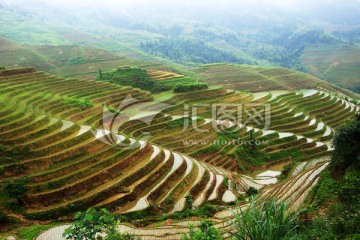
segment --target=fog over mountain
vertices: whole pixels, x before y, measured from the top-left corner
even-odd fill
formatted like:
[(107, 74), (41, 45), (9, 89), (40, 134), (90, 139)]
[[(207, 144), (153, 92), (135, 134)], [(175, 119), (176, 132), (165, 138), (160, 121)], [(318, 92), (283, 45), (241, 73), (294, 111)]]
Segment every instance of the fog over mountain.
[[(321, 70), (307, 66), (303, 57), (305, 52), (312, 51), (312, 47), (322, 47), (331, 49), (356, 48), (360, 43), (360, 0), (319, 0), (315, 1), (259, 0), (226, 0), (222, 1), (208, 0), (195, 1), (189, 0), (176, 1), (154, 0), (101, 0), (57, 0), (53, 1), (37, 0), (0, 0), (0, 35), (22, 44), (39, 45), (62, 45), (79, 44), (100, 47), (112, 52), (120, 52), (123, 47), (131, 52), (137, 51), (148, 56), (158, 57), (184, 65), (191, 66), (207, 63), (221, 62), (267, 66), (274, 65), (306, 72), (313, 71), (319, 78), (327, 68)], [(324, 62), (341, 61), (342, 57), (337, 56), (339, 52), (324, 58)], [(68, 39), (67, 31), (74, 31), (75, 37)], [(336, 56), (333, 60), (331, 56)]]
[(356, 0), (335, 0), (303, 1), (297, 0), (293, 1), (279, 0), (262, 0), (248, 1), (226, 0), (221, 2), (212, 0), (190, 1), (191, 0), (176, 1), (154, 0), (149, 1), (143, 0), (133, 0), (135, 1), (125, 0), (120, 1), (112, 0), (106, 0), (98, 1), (92, 0), (88, 1), (82, 0), (57, 0), (53, 1), (37, 0), (0, 0), (1, 5), (17, 9), (32, 10), (39, 10), (43, 8), (53, 11), (55, 15), (65, 12), (74, 14), (87, 12), (97, 15), (122, 14), (122, 17), (143, 17), (147, 19), (151, 19), (159, 17), (167, 17), (172, 14), (183, 14), (187, 16), (196, 17), (197, 15), (210, 18), (216, 13), (220, 13), (223, 15), (227, 12), (236, 15), (241, 15), (248, 14), (266, 16), (270, 15), (268, 10), (291, 13), (301, 13), (301, 15), (340, 24), (356, 24), (360, 23), (359, 17), (360, 11), (360, 1)]

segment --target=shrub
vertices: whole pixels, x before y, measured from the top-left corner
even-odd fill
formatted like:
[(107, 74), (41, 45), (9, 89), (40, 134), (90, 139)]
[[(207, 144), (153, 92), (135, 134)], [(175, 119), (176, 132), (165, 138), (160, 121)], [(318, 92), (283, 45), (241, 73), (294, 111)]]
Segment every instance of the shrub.
[(335, 149), (334, 152), (331, 164), (332, 168), (333, 169), (344, 174), (346, 169), (351, 166), (355, 169), (360, 170), (360, 114), (357, 114), (355, 119), (343, 125), (337, 130), (333, 141)]
[(320, 206), (324, 204), (328, 201), (334, 199), (337, 195), (339, 191), (339, 184), (335, 179), (331, 177), (331, 175), (329, 171), (325, 170), (322, 174), (322, 176), (320, 182), (315, 186), (313, 191), (315, 192), (316, 196), (316, 201), (314, 202), (315, 206)]
[(346, 172), (341, 182), (339, 192), (339, 197), (341, 201), (342, 202), (350, 204), (355, 203), (359, 203), (360, 201), (360, 175), (359, 171), (353, 168), (349, 168)]
[(189, 194), (188, 193), (185, 197), (185, 204), (184, 208), (187, 209), (192, 209), (193, 200), (191, 195)]
[(223, 239), (220, 233), (220, 230), (216, 229), (213, 225), (213, 222), (208, 220), (204, 220), (196, 227), (198, 227), (197, 231), (193, 226), (189, 226), (189, 235), (183, 235), (182, 239), (185, 240), (219, 240)]
[[(240, 163), (244, 161), (248, 162), (249, 163), (253, 166), (259, 166), (263, 165), (266, 161), (270, 161), (271, 159), (268, 154), (267, 154), (263, 151), (262, 150), (257, 148), (253, 149), (250, 145), (240, 145), (238, 146), (237, 146), (233, 154), (234, 158)], [(242, 167), (244, 167), (239, 164), (238, 164), (241, 169)]]
[[(89, 209), (85, 212), (78, 212), (73, 219), (72, 225), (64, 231), (63, 236), (67, 239), (96, 240), (106, 239), (115, 240), (130, 240), (135, 239), (132, 235), (125, 233), (120, 233), (117, 228), (118, 221), (114, 218), (110, 212), (103, 208), (104, 209), (99, 210), (93, 209)], [(103, 235), (107, 235), (104, 239)]]
[(6, 182), (3, 190), (5, 194), (9, 197), (17, 200), (17, 202), (20, 206), (23, 205), (23, 199), (26, 194), (28, 190), (28, 188), (26, 185), (26, 178), (23, 177), (15, 180), (11, 179)]
[(170, 129), (180, 127), (185, 127), (191, 124), (192, 122), (192, 118), (188, 117), (182, 117), (168, 122), (167, 123), (165, 127), (166, 129)]
[(298, 226), (297, 223), (297, 216), (299, 212), (293, 213), (286, 213), (287, 207), (285, 202), (281, 202), (277, 204), (275, 199), (272, 199), (255, 204), (254, 198), (252, 198), (249, 206), (244, 210), (239, 206), (237, 211), (231, 210), (234, 216), (234, 221), (232, 230), (228, 233), (235, 239), (239, 239), (243, 240), (247, 239), (254, 240), (274, 240), (289, 239), (295, 232)]
[(132, 235), (128, 233), (124, 233), (116, 232), (115, 233), (111, 233), (107, 235), (106, 240), (135, 240), (136, 238)]
[(6, 147), (0, 144), (0, 152), (2, 152), (6, 150)]
[(246, 192), (248, 196), (252, 196), (258, 194), (258, 189), (255, 188), (251, 186), (251, 188), (250, 186)]
[(32, 67), (21, 67), (23, 68), (9, 69), (3, 69), (0, 73), (1, 76), (9, 76), (19, 74), (33, 73), (36, 72), (36, 69)]
[(107, 107), (109, 112), (113, 113), (117, 115), (121, 115), (122, 113), (122, 111), (111, 107)]
[(14, 147), (6, 149), (5, 147), (4, 155), (10, 158), (17, 159), (22, 159), (28, 157), (28, 156), (31, 152), (31, 149), (29, 147), (25, 146), (16, 146)]
[(87, 108), (95, 106), (90, 101), (78, 99), (72, 98), (66, 98), (64, 101), (65, 104), (76, 104), (80, 107), (83, 108)]
[(283, 170), (282, 171), (280, 176), (281, 178), (285, 178), (288, 177), (288, 176), (291, 172), (293, 168), (294, 168), (296, 164), (295, 162), (292, 162), (284, 166)]
[(317, 217), (309, 223), (304, 223), (301, 227), (296, 235), (292, 239), (297, 239), (301, 240), (306, 239), (317, 239), (321, 240), (334, 239), (356, 239), (356, 234), (360, 232), (360, 205), (358, 204), (353, 205), (337, 204), (333, 204), (327, 212), (327, 215), (321, 217)]
[(345, 238), (345, 235), (356, 233), (360, 233), (360, 203), (351, 205), (343, 204), (335, 204), (330, 207), (327, 217), (327, 222), (330, 227), (332, 232), (336, 235), (341, 237), (341, 236)]
[(77, 57), (73, 57), (69, 59), (68, 60), (68, 64), (71, 65), (85, 63), (90, 61), (88, 59), (84, 59), (84, 58), (80, 56), (75, 56)]
[(360, 193), (359, 189), (360, 181), (360, 175), (359, 171), (360, 163), (360, 117), (358, 114), (356, 118), (340, 127), (335, 134), (334, 139), (335, 151), (329, 168), (323, 172), (319, 182), (312, 191), (310, 195), (310, 201), (315, 210), (321, 206), (321, 209), (328, 209), (325, 216), (319, 217), (309, 223), (304, 224), (294, 239), (357, 239), (357, 235), (360, 231)]
[(229, 182), (228, 177), (225, 176), (223, 182), (222, 183), (224, 188), (227, 189), (229, 188)]
[(171, 214), (167, 214), (163, 215), (158, 218), (159, 221), (163, 221), (167, 219), (182, 219), (196, 216), (197, 217), (210, 217), (214, 215), (219, 209), (219, 208), (213, 205), (207, 204), (206, 204), (201, 207), (193, 210), (189, 209), (178, 212), (175, 212)]
[(107, 231), (113, 231), (116, 227), (116, 222), (109, 212), (105, 208), (98, 211), (94, 209), (89, 209), (85, 212), (78, 212), (73, 219), (72, 225), (64, 231), (63, 236), (67, 239), (90, 239), (88, 240), (97, 239), (102, 239), (102, 237), (96, 237), (96, 235), (103, 233)]
[(169, 84), (156, 82), (151, 90), (151, 91), (156, 93), (158, 92), (162, 92), (171, 90), (174, 87)]
[(330, 232), (326, 222), (327, 221), (323, 218), (317, 217), (308, 225), (303, 225), (299, 232), (294, 235), (291, 239), (294, 240), (310, 240), (314, 239), (321, 240), (336, 239), (336, 237), (331, 230)]
[(191, 91), (207, 89), (208, 87), (209, 86), (205, 83), (181, 83), (183, 84), (179, 84), (175, 85), (174, 92), (177, 93), (187, 92)]
[(0, 66), (0, 70), (5, 70), (5, 67), (4, 66)]
[(10, 222), (10, 220), (8, 216), (4, 213), (1, 211), (0, 212), (0, 224), (6, 224)]
[(137, 68), (126, 67), (122, 67), (115, 70), (110, 71), (102, 72), (101, 77), (101, 79), (98, 76), (98, 80), (104, 80), (109, 81), (116, 84), (126, 86), (131, 86), (137, 88), (139, 88), (143, 90), (150, 91), (153, 89), (155, 82), (154, 80), (150, 79), (148, 74), (146, 70), (141, 69)]

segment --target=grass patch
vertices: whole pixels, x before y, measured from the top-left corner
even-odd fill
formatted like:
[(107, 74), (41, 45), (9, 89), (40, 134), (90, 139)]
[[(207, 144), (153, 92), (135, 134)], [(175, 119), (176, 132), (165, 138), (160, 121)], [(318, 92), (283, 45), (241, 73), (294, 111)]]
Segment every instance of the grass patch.
[(161, 215), (157, 209), (153, 206), (147, 209), (139, 211), (127, 213), (122, 214), (116, 217), (122, 222), (128, 222), (137, 226), (145, 226), (149, 224), (154, 224), (156, 225), (168, 219), (180, 220), (193, 217), (206, 218), (212, 217), (215, 213), (222, 209), (221, 207), (209, 204), (206, 204), (196, 209), (187, 209), (179, 212), (175, 212), (170, 214), (165, 214)]
[(108, 107), (108, 110), (112, 113), (119, 115), (122, 114), (122, 111), (119, 110), (111, 107)]
[(213, 216), (216, 212), (220, 210), (220, 208), (216, 206), (208, 204), (205, 204), (205, 205), (197, 209), (193, 210), (189, 209), (178, 212), (175, 212), (171, 214), (165, 214), (158, 218), (158, 221), (163, 221), (169, 219), (174, 219), (178, 220), (187, 218), (192, 217), (203, 217), (201, 218), (208, 217), (206, 218)]
[(43, 231), (59, 225), (62, 223), (60, 223), (54, 222), (56, 223), (51, 223), (47, 225), (42, 225), (34, 224), (26, 226), (21, 226), (16, 224), (9, 230), (5, 232), (0, 234), (0, 238), (1, 240), (5, 239), (10, 236), (14, 236), (22, 240), (31, 240), (33, 239), (39, 234)]
[(64, 103), (67, 104), (76, 104), (81, 108), (89, 108), (94, 106), (94, 104), (87, 100), (84, 100), (72, 98), (66, 98), (65, 100), (64, 98)]
[(179, 93), (184, 92), (188, 92), (193, 91), (206, 89), (208, 88), (208, 84), (204, 83), (188, 83), (184, 84), (177, 84), (174, 89), (174, 92)]
[(181, 117), (183, 118), (179, 118), (168, 122), (165, 128), (167, 129), (171, 129), (181, 127), (186, 126), (192, 123), (192, 119), (189, 117)]

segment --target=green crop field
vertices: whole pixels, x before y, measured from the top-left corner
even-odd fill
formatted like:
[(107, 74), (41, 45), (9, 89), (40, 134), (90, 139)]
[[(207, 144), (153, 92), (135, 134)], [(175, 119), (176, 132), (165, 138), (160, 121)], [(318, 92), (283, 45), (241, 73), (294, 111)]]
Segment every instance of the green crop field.
[(358, 66), (360, 62), (360, 49), (359, 47), (343, 45), (329, 46), (316, 45), (309, 47), (304, 51), (302, 59), (303, 65), (308, 69), (309, 73), (320, 78), (332, 83), (334, 83), (344, 87), (350, 87), (355, 85), (359, 83), (360, 70)]
[(84, 46), (70, 45), (52, 46), (48, 45), (36, 46), (21, 46), (6, 38), (0, 37), (1, 46), (0, 47), (0, 66), (17, 67), (22, 67), (33, 66), (40, 70), (66, 77), (75, 77), (83, 79), (95, 79), (98, 74), (99, 69), (114, 69), (121, 66), (139, 66), (146, 69), (150, 69), (168, 71), (172, 72), (177, 71), (183, 72), (185, 70), (179, 70), (178, 65), (170, 66), (151, 58), (134, 53), (130, 54), (126, 52), (117, 53), (105, 50), (103, 44), (89, 44), (95, 46)]
[[(27, 219), (50, 220), (70, 217), (76, 211), (94, 207), (104, 207), (118, 214), (139, 211), (152, 217), (159, 208), (164, 215), (185, 210), (185, 196), (191, 195), (194, 207), (200, 207), (206, 203), (214, 203), (226, 206), (237, 199), (251, 186), (261, 189), (273, 181), (246, 176), (261, 166), (276, 166), (285, 162), (308, 163), (332, 155), (331, 141), (334, 130), (342, 123), (354, 116), (357, 106), (331, 93), (317, 90), (293, 90), (272, 91), (272, 85), (263, 93), (245, 93), (226, 89), (220, 85), (190, 92), (169, 94), (169, 92), (153, 95), (135, 88), (121, 86), (106, 82), (61, 78), (28, 68), (0, 70), (1, 103), (0, 132), (1, 156), (0, 175), (4, 181), (25, 176), (27, 192), (23, 199), (25, 209), (23, 214)], [(266, 105), (271, 106), (271, 122), (266, 126), (266, 122), (254, 122), (236, 127), (217, 121), (209, 105), (199, 105), (197, 118), (186, 118), (183, 107), (185, 103), (190, 106), (195, 106), (199, 103), (216, 104), (241, 104), (243, 116), (254, 109)], [(301, 204), (300, 198), (296, 196), (300, 190), (290, 186), (297, 181), (291, 177), (286, 186), (290, 190), (276, 190), (276, 186), (265, 191), (263, 197), (280, 196), (294, 209)], [(120, 125), (112, 114), (136, 113), (138, 107), (116, 110), (130, 96), (138, 100), (144, 110), (137, 119), (128, 119)], [(245, 76), (253, 77), (249, 73), (276, 78), (288, 73), (285, 69), (267, 69), (243, 67), (240, 72)], [(305, 182), (302, 188), (310, 188), (313, 182), (305, 179), (316, 178), (325, 165), (323, 163), (305, 169), (295, 176)], [(141, 120), (157, 109), (159, 103), (170, 105), (166, 110), (155, 113), (150, 125)], [(259, 143), (254, 149), (243, 143), (252, 139)], [(216, 132), (216, 127), (231, 130), (231, 134)], [(279, 195), (279, 191), (286, 191), (294, 194), (285, 196)], [(59, 52), (60, 48), (53, 51), (52, 57)], [(108, 108), (107, 112), (103, 112), (104, 103)], [(152, 138), (144, 138), (145, 131)], [(285, 188), (280, 183), (277, 188)]]
[(331, 91), (335, 93), (339, 92), (349, 96), (355, 99), (359, 99), (359, 95), (345, 89), (321, 80), (310, 75), (283, 68), (271, 67), (264, 68), (255, 66), (245, 65), (213, 64), (203, 65), (196, 69), (194, 71), (202, 75), (210, 85), (216, 85), (220, 84), (225, 86), (227, 88), (241, 91), (262, 92), (272, 90), (286, 90), (315, 89)]

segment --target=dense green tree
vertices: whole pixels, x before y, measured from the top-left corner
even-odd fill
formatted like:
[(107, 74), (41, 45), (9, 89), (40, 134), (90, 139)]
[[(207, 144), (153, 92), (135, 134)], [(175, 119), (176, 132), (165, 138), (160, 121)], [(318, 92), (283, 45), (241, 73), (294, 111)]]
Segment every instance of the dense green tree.
[(258, 194), (258, 189), (255, 188), (251, 186), (251, 188), (250, 186), (246, 192), (248, 196), (252, 196)]
[(182, 37), (177, 37), (173, 38), (167, 37), (169, 38), (163, 38), (155, 42), (150, 42), (144, 43), (140, 46), (144, 51), (164, 57), (175, 61), (181, 63), (185, 64), (194, 63), (202, 63), (202, 64), (223, 62), (244, 64), (249, 62), (238, 57), (234, 54), (211, 46), (203, 41), (198, 39), (189, 39)]
[(333, 142), (335, 148), (331, 164), (332, 168), (338, 172), (345, 173), (345, 170), (350, 167), (356, 170), (360, 170), (360, 114), (358, 113), (355, 118), (355, 119), (341, 126), (336, 132)]
[(356, 93), (360, 93), (360, 85), (356, 85), (349, 87), (345, 87), (351, 91), (355, 92)]
[(107, 232), (113, 232), (116, 227), (116, 221), (106, 209), (101, 209), (99, 212), (95, 209), (89, 209), (85, 212), (79, 212), (74, 216), (72, 225), (66, 229), (63, 235), (66, 239), (87, 240), (93, 240), (104, 239), (100, 234)]
[(196, 230), (193, 226), (189, 226), (189, 235), (183, 235), (182, 239), (185, 240), (219, 240), (223, 239), (221, 235), (220, 230), (216, 229), (213, 225), (213, 222), (208, 220), (204, 220), (198, 225)]
[(191, 195), (189, 194), (188, 193), (185, 197), (185, 209), (192, 209), (193, 200)]
[(208, 87), (209, 86), (205, 83), (191, 83), (187, 84), (177, 84), (174, 89), (174, 92), (178, 93), (185, 92), (193, 91), (198, 90), (207, 89)]
[(350, 44), (355, 44), (353, 45), (360, 43), (360, 28), (355, 28), (357, 29), (338, 31), (333, 32), (334, 35), (338, 37), (342, 40), (347, 42)]
[(106, 240), (133, 240), (138, 239), (136, 238), (132, 235), (128, 233), (121, 233), (117, 231), (116, 232), (110, 233), (107, 235)]
[(303, 51), (307, 46), (317, 44), (331, 44), (338, 40), (321, 29), (315, 28), (306, 29), (308, 28), (293, 30), (297, 27), (286, 26), (288, 27), (280, 26), (276, 26), (258, 32), (254, 37), (257, 42), (248, 52), (258, 59), (266, 60), (275, 65), (288, 68), (297, 69), (295, 70), (306, 72), (306, 69), (302, 66), (301, 59)]
[(6, 224), (10, 222), (10, 220), (8, 216), (1, 210), (0, 211), (0, 224)]
[[(70, 240), (100, 240), (104, 239), (115, 240), (130, 240), (135, 239), (132, 235), (125, 233), (120, 233), (117, 229), (117, 221), (112, 215), (112, 214), (105, 209), (98, 210), (94, 209), (89, 209), (85, 212), (78, 212), (73, 219), (73, 223), (69, 228), (65, 229), (63, 236)], [(103, 236), (106, 235), (106, 237)]]
[(99, 80), (103, 80), (112, 82), (120, 85), (127, 86), (131, 86), (137, 88), (139, 88), (143, 90), (150, 91), (152, 90), (155, 84), (155, 81), (149, 78), (149, 76), (146, 70), (141, 69), (137, 68), (126, 67), (122, 67), (115, 70), (111, 71), (102, 72), (101, 77), (102, 75), (101, 79), (98, 77)]
[(26, 185), (26, 178), (20, 178), (18, 179), (14, 179), (16, 180), (11, 179), (6, 182), (3, 190), (6, 195), (11, 198), (16, 199), (18, 204), (21, 205), (23, 205), (23, 199), (26, 194), (28, 190), (28, 188)]
[(315, 220), (309, 223), (305, 222), (304, 225), (294, 239), (359, 239), (360, 229), (360, 150), (360, 116), (358, 115), (353, 119), (337, 129), (334, 139), (334, 152), (330, 167), (323, 172), (318, 184), (315, 187), (310, 195), (312, 205), (310, 207), (316, 209), (320, 207), (323, 213), (325, 210), (325, 215), (316, 217)]

